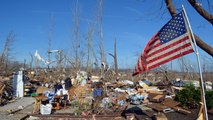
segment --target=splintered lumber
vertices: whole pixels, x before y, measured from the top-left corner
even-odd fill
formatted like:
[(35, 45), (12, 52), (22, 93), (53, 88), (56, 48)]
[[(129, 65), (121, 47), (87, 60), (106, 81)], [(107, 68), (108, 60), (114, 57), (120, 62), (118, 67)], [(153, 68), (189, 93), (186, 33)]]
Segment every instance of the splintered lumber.
[(181, 113), (186, 114), (190, 114), (191, 112), (191, 111), (184, 109), (180, 107), (176, 106), (177, 107), (173, 107), (174, 110)]

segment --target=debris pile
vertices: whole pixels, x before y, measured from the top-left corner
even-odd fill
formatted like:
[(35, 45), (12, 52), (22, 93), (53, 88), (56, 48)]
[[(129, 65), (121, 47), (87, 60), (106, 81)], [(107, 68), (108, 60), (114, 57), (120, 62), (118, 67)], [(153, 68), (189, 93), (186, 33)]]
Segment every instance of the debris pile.
[(8, 80), (1, 80), (0, 83), (0, 105), (4, 105), (8, 103), (9, 101), (13, 99), (13, 92), (12, 81)]
[[(63, 110), (72, 111), (71, 114), (75, 116), (88, 116), (97, 115), (102, 116), (113, 115), (117, 116), (118, 115), (131, 116), (130, 114), (136, 115), (138, 109), (142, 113), (151, 118), (162, 116), (166, 117), (167, 113), (176, 112), (187, 115), (192, 113), (190, 109), (185, 107), (181, 106), (181, 103), (175, 100), (176, 94), (182, 89), (182, 81), (180, 86), (180, 84), (166, 84), (162, 82), (153, 82), (146, 79), (138, 80), (135, 82), (128, 80), (119, 80), (115, 81), (105, 80), (103, 78), (96, 76), (88, 76), (86, 72), (80, 72), (74, 77), (68, 77), (65, 79), (61, 79), (57, 81), (49, 82), (42, 82), (34, 79), (30, 79), (28, 76), (23, 77), (24, 85), (23, 89), (24, 93), (24, 97), (33, 97), (35, 101), (34, 105), (33, 114), (35, 114), (31, 116), (38, 115), (48, 115), (55, 114), (59, 111)], [(7, 80), (3, 81), (0, 81), (0, 95), (1, 105), (8, 103), (13, 97), (13, 90), (11, 81)]]

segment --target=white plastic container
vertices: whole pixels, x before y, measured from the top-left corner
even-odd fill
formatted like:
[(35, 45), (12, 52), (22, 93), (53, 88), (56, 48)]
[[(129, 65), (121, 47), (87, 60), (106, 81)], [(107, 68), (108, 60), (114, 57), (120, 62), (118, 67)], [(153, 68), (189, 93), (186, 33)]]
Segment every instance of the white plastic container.
[(52, 105), (51, 104), (47, 104), (45, 105), (41, 104), (40, 107), (40, 113), (43, 115), (47, 115), (51, 114), (52, 109)]

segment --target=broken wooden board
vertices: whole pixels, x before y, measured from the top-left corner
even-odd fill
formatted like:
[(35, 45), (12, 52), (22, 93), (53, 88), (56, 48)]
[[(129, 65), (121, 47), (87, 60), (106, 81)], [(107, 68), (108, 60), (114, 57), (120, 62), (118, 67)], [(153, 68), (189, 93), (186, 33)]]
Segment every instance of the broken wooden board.
[(176, 106), (177, 107), (173, 107), (174, 110), (181, 113), (186, 114), (190, 114), (191, 112), (191, 111), (184, 109), (180, 107)]
[(149, 101), (154, 102), (162, 102), (164, 100), (165, 96), (166, 95), (159, 94), (149, 93), (149, 96), (148, 94)]

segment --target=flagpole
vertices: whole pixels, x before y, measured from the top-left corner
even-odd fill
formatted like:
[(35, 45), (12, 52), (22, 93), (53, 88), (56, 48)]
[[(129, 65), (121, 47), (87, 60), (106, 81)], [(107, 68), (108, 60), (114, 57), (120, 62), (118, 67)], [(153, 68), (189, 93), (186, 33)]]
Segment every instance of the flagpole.
[(193, 31), (192, 32), (191, 26), (186, 13), (184, 6), (182, 4), (183, 12), (184, 10), (184, 15), (185, 15), (188, 26), (190, 31), (192, 35), (192, 39), (194, 43), (195, 46), (194, 46), (196, 54), (198, 64), (199, 72), (201, 81), (200, 85), (201, 83), (202, 95), (204, 104), (204, 108), (206, 119), (207, 120), (208, 120), (208, 117), (206, 103), (205, 94), (204, 85), (202, 73), (200, 62), (200, 59), (198, 49), (194, 36)]

